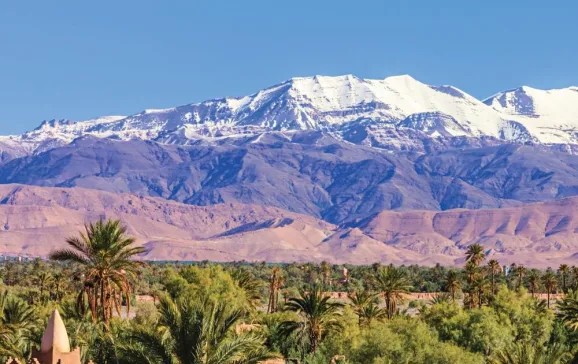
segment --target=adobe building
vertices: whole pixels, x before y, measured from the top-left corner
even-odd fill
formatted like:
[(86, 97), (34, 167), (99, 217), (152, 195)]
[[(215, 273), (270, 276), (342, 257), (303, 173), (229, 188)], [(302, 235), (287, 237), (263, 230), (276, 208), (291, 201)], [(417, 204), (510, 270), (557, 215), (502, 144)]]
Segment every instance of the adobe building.
[[(81, 364), (80, 349), (78, 347), (71, 351), (70, 344), (66, 329), (58, 310), (55, 310), (49, 320), (41, 342), (40, 351), (33, 350), (32, 359), (27, 363), (32, 364)], [(6, 364), (22, 364), (17, 359), (9, 359)]]

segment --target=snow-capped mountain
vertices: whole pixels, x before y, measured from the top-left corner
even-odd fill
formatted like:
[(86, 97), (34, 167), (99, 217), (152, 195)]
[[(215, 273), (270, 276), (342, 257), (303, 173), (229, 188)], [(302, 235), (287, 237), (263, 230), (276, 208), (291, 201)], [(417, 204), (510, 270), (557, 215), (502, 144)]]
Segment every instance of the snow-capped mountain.
[(542, 90), (524, 86), (519, 88), (499, 93), (485, 100), (484, 103), (490, 106), (506, 117), (517, 121), (524, 125), (531, 134), (542, 143), (576, 143), (578, 136), (578, 87), (571, 87), (562, 89)]
[[(56, 147), (68, 144), (73, 140), (85, 134), (90, 134), (89, 129), (97, 127), (107, 123), (111, 123), (125, 118), (125, 116), (106, 116), (99, 118), (77, 122), (65, 119), (59, 120), (45, 120), (35, 129), (20, 135), (0, 136), (0, 160), (22, 156), (33, 153), (45, 151)], [(97, 135), (101, 137), (106, 135)]]
[(390, 77), (383, 80), (365, 80), (349, 75), (336, 77), (319, 76), (304, 78), (295, 78), (252, 95), (238, 98), (226, 98), (161, 110), (147, 110), (117, 122), (95, 127), (89, 131), (103, 133), (119, 133), (146, 130), (153, 134), (177, 129), (185, 124), (200, 129), (225, 126), (230, 127), (243, 127), (250, 126), (279, 131), (315, 129), (320, 130), (333, 130), (345, 124), (364, 118), (393, 126), (412, 115), (435, 112), (453, 117), (460, 125), (448, 126), (450, 135), (484, 135), (499, 136), (501, 118), (499, 114), (478, 100), (451, 86), (432, 87), (419, 82), (409, 76)]
[(481, 101), (452, 86), (429, 86), (406, 75), (390, 77), (382, 80), (361, 79), (351, 75), (334, 77), (319, 76), (294, 78), (249, 96), (218, 99), (166, 109), (152, 109), (127, 117), (115, 116), (80, 122), (63, 120), (43, 122), (37, 129), (18, 136), (0, 137), (0, 150), (3, 154), (2, 158), (27, 154), (65, 144), (80, 136), (89, 135), (125, 140), (142, 139), (172, 144), (187, 144), (259, 135), (265, 132), (291, 133), (291, 131), (312, 129), (326, 132), (350, 142), (390, 149), (419, 150), (415, 143), (426, 139), (436, 141), (454, 138), (490, 138), (500, 141), (524, 143), (529, 142), (549, 144), (578, 144), (578, 88), (572, 87), (565, 89), (544, 91), (525, 87), (497, 94), (486, 100)]

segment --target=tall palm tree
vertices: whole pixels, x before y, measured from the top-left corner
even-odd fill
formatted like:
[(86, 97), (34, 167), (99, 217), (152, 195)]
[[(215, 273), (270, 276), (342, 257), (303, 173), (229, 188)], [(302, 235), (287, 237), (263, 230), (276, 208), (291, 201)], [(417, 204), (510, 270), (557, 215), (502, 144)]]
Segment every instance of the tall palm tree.
[(500, 264), (496, 259), (493, 259), (488, 262), (488, 268), (491, 278), (491, 286), (492, 294), (496, 294), (495, 276), (496, 274), (500, 274), (502, 272), (502, 268)]
[(517, 268), (517, 264), (515, 263), (511, 263), (509, 267), (507, 269), (507, 282), (508, 288), (512, 289), (510, 290), (515, 290), (515, 281), (514, 283), (515, 273)]
[(477, 292), (473, 286), (475, 281), (481, 278), (481, 274), (480, 269), (473, 260), (468, 260), (464, 267), (464, 271), (466, 278), (467, 283), (467, 287), (465, 291), (464, 302), (463, 300), (464, 307), (469, 308), (474, 308), (476, 304), (477, 298)]
[(560, 274), (562, 278), (562, 291), (565, 292), (566, 292), (567, 285), (567, 279), (570, 272), (570, 267), (566, 264), (561, 264), (559, 267), (558, 271)]
[(385, 302), (385, 307), (387, 314), (387, 318), (390, 320), (397, 311), (397, 307), (399, 302), (403, 301), (404, 295), (408, 294), (411, 287), (409, 280), (403, 271), (400, 269), (390, 265), (379, 270), (376, 276), (376, 284), (378, 291), (383, 294)]
[(549, 267), (546, 272), (542, 277), (542, 282), (546, 290), (547, 296), (547, 307), (550, 308), (550, 296), (554, 291), (557, 287), (558, 282), (556, 276)]
[(126, 235), (126, 228), (122, 226), (120, 220), (100, 220), (85, 226), (85, 233), (81, 233), (79, 237), (72, 237), (66, 240), (71, 248), (54, 251), (50, 254), (50, 258), (57, 261), (65, 261), (79, 264), (82, 270), (83, 288), (79, 294), (78, 299), (79, 305), (87, 300), (94, 321), (101, 320), (107, 327), (115, 309), (120, 314), (123, 296), (126, 300), (128, 314), (130, 310), (130, 296), (132, 292), (132, 287), (137, 275), (141, 263), (131, 259), (147, 250), (140, 246), (133, 246), (134, 239)]
[(473, 281), (470, 288), (473, 295), (472, 300), (477, 298), (478, 307), (481, 308), (487, 293), (490, 286), (487, 280), (483, 276), (478, 276)]
[(558, 302), (557, 306), (558, 310), (558, 316), (565, 324), (569, 328), (573, 331), (578, 331), (578, 291), (570, 290), (561, 302)]
[(523, 284), (523, 280), (526, 275), (527, 269), (522, 265), (518, 265), (515, 271), (515, 273), (517, 277), (518, 283), (518, 288), (516, 289), (520, 290)]
[(528, 275), (527, 277), (528, 287), (531, 294), (534, 297), (538, 287), (540, 283), (540, 275), (538, 271), (534, 269), (532, 269)]
[(471, 262), (477, 267), (479, 267), (486, 257), (486, 255), (481, 245), (477, 243), (473, 243), (475, 244), (470, 245), (467, 250), (466, 253), (466, 260), (467, 262)]
[(478, 275), (479, 277), (479, 268), (471, 261), (467, 261), (464, 267), (464, 272), (466, 276), (467, 284), (471, 284)]
[(267, 313), (272, 313), (277, 311), (278, 299), (278, 293), (279, 289), (283, 286), (284, 280), (281, 274), (281, 269), (278, 267), (273, 267), (271, 275), (269, 281), (269, 299)]
[(328, 290), (329, 282), (330, 282), (331, 266), (328, 262), (324, 261), (322, 261), (320, 267), (321, 267), (321, 271), (323, 282), (324, 288)]
[(453, 302), (455, 303), (456, 296), (457, 292), (461, 289), (462, 285), (461, 286), (461, 281), (457, 272), (453, 270), (449, 270), (447, 274), (447, 278), (445, 284), (445, 290), (451, 295), (452, 301)]
[(257, 335), (250, 332), (236, 333), (235, 330), (243, 314), (240, 310), (229, 310), (223, 302), (215, 304), (208, 299), (194, 300), (187, 297), (182, 297), (175, 301), (165, 295), (160, 299), (159, 308), (159, 319), (153, 328), (140, 327), (136, 329), (130, 336), (128, 344), (123, 348), (135, 363), (182, 364), (211, 364), (256, 363), (274, 357), (269, 351), (265, 350), (263, 344), (264, 340)]
[(283, 322), (280, 327), (281, 332), (288, 336), (296, 333), (308, 339), (309, 347), (308, 353), (315, 353), (319, 345), (323, 339), (329, 332), (342, 330), (338, 318), (341, 314), (340, 310), (343, 304), (336, 302), (332, 302), (329, 297), (324, 295), (320, 287), (314, 286), (309, 292), (301, 291), (299, 297), (289, 299), (284, 309), (299, 314), (299, 320), (288, 320)]
[(574, 289), (574, 290), (578, 289), (578, 267), (574, 266), (571, 266), (572, 280), (572, 285)]

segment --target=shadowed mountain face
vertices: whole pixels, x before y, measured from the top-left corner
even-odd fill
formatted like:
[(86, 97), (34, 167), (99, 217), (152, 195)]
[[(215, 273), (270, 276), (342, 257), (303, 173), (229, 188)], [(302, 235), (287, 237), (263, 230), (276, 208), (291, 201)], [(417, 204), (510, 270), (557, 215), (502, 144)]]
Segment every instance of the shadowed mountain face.
[(7, 162), (0, 169), (0, 183), (18, 183), (42, 186), (72, 187), (76, 186), (113, 192), (122, 192), (163, 198), (200, 206), (229, 202), (272, 206), (321, 218), (331, 223), (348, 224), (357, 222), (386, 210), (405, 210), (409, 209), (444, 210), (455, 208), (495, 208), (578, 195), (578, 156), (555, 152), (536, 146), (506, 145), (437, 151), (417, 156), (411, 153), (395, 153), (347, 143), (320, 132), (298, 132), (293, 134), (269, 133), (232, 144), (212, 145), (174, 146), (144, 141), (117, 141), (87, 137), (78, 139), (69, 145)]

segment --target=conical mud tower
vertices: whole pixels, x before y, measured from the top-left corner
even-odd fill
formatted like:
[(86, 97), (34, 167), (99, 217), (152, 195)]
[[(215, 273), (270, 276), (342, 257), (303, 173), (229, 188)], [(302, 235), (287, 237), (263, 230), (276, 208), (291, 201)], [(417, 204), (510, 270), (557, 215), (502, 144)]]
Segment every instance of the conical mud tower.
[(50, 318), (46, 329), (43, 335), (39, 352), (34, 350), (32, 357), (31, 363), (48, 364), (81, 364), (80, 353), (80, 348), (77, 347), (71, 352), (68, 335), (63, 321), (57, 309), (55, 310)]

